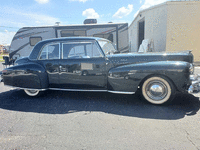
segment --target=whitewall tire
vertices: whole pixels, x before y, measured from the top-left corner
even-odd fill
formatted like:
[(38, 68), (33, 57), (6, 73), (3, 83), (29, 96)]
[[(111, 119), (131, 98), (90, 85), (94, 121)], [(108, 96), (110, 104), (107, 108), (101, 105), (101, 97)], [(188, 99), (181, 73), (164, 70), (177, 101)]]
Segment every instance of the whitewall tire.
[(144, 99), (153, 104), (163, 104), (171, 102), (173, 99), (175, 94), (175, 90), (174, 86), (171, 82), (171, 81), (166, 78), (162, 77), (154, 76), (155, 77), (151, 77), (144, 81), (143, 85), (142, 86), (141, 93)]
[(30, 89), (32, 90), (26, 89), (24, 89), (24, 92), (29, 96), (37, 96), (41, 93), (40, 92), (39, 90), (34, 90)]

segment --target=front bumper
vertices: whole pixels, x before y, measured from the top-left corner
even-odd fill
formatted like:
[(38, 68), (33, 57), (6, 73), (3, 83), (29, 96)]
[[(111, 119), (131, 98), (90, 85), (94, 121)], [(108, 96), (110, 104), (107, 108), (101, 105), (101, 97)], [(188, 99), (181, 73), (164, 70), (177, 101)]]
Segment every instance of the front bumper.
[(196, 93), (200, 92), (200, 74), (196, 75), (190, 75), (190, 79), (192, 82), (192, 83), (189, 88), (188, 91), (188, 93), (192, 93), (190, 94), (195, 93)]

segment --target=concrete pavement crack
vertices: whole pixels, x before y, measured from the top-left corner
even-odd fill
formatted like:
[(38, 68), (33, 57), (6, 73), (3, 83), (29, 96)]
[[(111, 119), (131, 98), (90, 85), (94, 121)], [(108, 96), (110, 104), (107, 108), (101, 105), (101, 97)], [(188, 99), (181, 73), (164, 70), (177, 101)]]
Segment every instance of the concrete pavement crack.
[(190, 134), (185, 130), (185, 131), (187, 135), (188, 136), (186, 136), (188, 140), (192, 143), (193, 147), (194, 145), (197, 150), (200, 150), (190, 138), (189, 139)]

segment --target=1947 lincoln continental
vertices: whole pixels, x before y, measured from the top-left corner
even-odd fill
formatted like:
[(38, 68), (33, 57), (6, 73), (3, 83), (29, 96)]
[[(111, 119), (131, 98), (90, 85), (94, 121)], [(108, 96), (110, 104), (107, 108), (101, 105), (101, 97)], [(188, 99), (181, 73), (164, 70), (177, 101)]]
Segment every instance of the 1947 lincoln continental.
[(134, 94), (137, 90), (145, 100), (153, 104), (162, 104), (172, 102), (176, 92), (188, 92), (199, 91), (199, 79), (193, 75), (194, 70), (193, 61), (193, 56), (190, 51), (177, 53), (145, 53), (141, 54), (135, 53), (119, 54), (114, 48), (111, 42), (105, 39), (88, 37), (76, 37), (74, 38), (63, 38), (51, 39), (39, 42), (33, 49), (30, 55), (27, 57), (16, 60), (14, 66), (4, 69), (1, 76), (4, 85), (21, 88), (30, 96), (37, 96), (46, 89), (55, 90), (78, 91), (94, 91), (98, 92), (105, 91), (113, 93), (130, 94)]

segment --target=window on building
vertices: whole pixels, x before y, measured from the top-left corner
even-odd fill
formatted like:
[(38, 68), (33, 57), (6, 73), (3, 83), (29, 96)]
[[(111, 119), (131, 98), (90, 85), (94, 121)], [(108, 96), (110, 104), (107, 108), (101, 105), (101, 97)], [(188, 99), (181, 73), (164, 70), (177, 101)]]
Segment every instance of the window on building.
[(71, 37), (82, 36), (86, 36), (86, 31), (84, 30), (65, 30), (61, 31), (61, 37)]
[(35, 46), (39, 41), (42, 41), (42, 37), (30, 37), (30, 44), (31, 46)]

